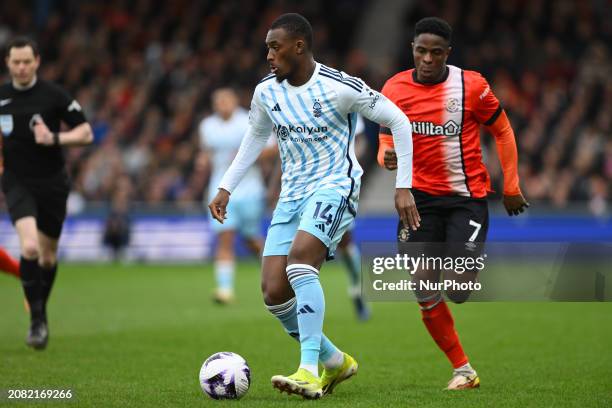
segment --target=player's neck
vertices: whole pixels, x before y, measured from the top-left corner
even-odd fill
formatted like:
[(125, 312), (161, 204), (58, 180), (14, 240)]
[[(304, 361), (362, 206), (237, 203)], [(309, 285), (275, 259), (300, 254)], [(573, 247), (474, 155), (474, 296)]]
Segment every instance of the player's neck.
[(449, 75), (449, 70), (448, 66), (445, 65), (445, 66), (440, 75), (436, 78), (432, 80), (427, 81), (419, 80), (416, 68), (413, 72), (413, 78), (414, 82), (425, 85), (435, 85), (443, 82), (446, 81)]
[(292, 86), (297, 87), (301, 86), (305, 84), (310, 80), (314, 73), (316, 68), (316, 63), (312, 57), (311, 57), (309, 61), (299, 66), (295, 74), (291, 78), (287, 78), (288, 83)]
[(31, 88), (36, 84), (37, 80), (37, 76), (35, 75), (32, 80), (28, 84), (24, 85), (19, 84), (19, 83), (14, 80), (12, 80), (12, 84), (15, 89), (22, 91), (22, 90), (26, 90)]

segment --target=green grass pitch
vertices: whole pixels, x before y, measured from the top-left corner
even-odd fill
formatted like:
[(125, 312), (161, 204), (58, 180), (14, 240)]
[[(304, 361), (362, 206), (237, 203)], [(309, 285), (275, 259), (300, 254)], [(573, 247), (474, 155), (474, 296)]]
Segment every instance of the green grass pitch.
[[(451, 307), (463, 345), (482, 379), (480, 390), (448, 393), (441, 390), (451, 375), (448, 362), (426, 333), (416, 306), (410, 303), (374, 303), (372, 321), (358, 324), (347, 296), (345, 271), (337, 264), (329, 263), (321, 273), (327, 301), (325, 332), (338, 346), (355, 356), (361, 366), (357, 376), (338, 387), (334, 394), (319, 401), (307, 401), (272, 390), (269, 380), (272, 375), (293, 373), (299, 362), (299, 345), (284, 333), (279, 323), (264, 309), (260, 295), (258, 264), (240, 263), (237, 281), (238, 303), (229, 307), (217, 307), (209, 301), (213, 282), (211, 266), (62, 265), (49, 308), (51, 340), (47, 351), (37, 352), (26, 348), (24, 342), (28, 321), (19, 282), (8, 276), (0, 275), (0, 388), (71, 388), (77, 397), (73, 402), (47, 402), (48, 406), (121, 407), (201, 407), (226, 405), (252, 407), (317, 406), (360, 407), (601, 407), (612, 406), (612, 303), (474, 303)], [(252, 387), (241, 401), (213, 401), (202, 395), (197, 377), (203, 359), (217, 351), (235, 351), (246, 358), (252, 370)], [(15, 406), (42, 406), (20, 402)], [(5, 399), (0, 406), (9, 406)]]

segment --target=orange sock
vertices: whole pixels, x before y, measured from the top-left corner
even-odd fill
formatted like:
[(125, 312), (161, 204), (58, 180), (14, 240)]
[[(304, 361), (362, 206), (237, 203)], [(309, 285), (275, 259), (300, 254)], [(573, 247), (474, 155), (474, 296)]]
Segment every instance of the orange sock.
[(446, 355), (455, 369), (460, 367), (468, 363), (468, 359), (463, 350), (456, 331), (454, 327), (454, 321), (450, 311), (445, 302), (441, 300), (436, 305), (436, 301), (426, 302), (420, 303), (423, 322), (430, 334), (439, 347)]
[(0, 247), (0, 270), (7, 272), (19, 278), (20, 276), (19, 266), (19, 262), (13, 258), (4, 249)]

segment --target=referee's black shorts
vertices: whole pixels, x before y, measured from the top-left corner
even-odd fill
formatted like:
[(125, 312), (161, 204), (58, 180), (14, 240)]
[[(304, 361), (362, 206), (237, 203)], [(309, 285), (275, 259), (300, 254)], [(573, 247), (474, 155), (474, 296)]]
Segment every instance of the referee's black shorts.
[(474, 242), (482, 242), (486, 240), (489, 222), (488, 207), (486, 199), (479, 199), (457, 196), (434, 196), (419, 190), (412, 189), (417, 209), (421, 217), (420, 227), (415, 231), (404, 227), (400, 221), (398, 225), (397, 234), (398, 242), (455, 242), (459, 243)]
[(11, 221), (14, 225), (17, 220), (29, 216), (35, 217), (38, 230), (51, 238), (59, 239), (66, 214), (67, 199), (70, 189), (70, 184), (67, 174), (63, 171), (49, 177), (31, 178), (21, 178), (5, 169), (2, 178), (2, 190), (5, 196)]

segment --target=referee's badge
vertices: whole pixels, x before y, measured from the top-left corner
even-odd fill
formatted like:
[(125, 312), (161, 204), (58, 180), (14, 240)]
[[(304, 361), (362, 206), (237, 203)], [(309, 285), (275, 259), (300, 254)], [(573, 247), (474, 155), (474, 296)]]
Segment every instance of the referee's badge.
[(13, 119), (12, 115), (0, 115), (0, 129), (5, 137), (8, 136), (12, 133), (13, 127)]

